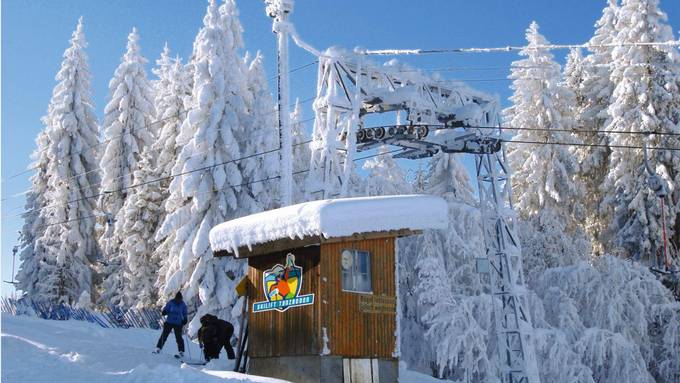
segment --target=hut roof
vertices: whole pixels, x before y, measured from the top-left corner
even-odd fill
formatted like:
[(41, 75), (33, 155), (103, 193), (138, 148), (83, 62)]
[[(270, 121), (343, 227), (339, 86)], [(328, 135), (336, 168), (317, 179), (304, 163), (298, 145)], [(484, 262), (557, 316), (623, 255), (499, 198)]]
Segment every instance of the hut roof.
[(229, 254), (239, 257), (239, 250), (253, 251), (253, 247), (278, 241), (299, 242), (305, 239), (319, 240), (344, 237), (365, 233), (394, 232), (406, 230), (416, 231), (426, 229), (442, 229), (447, 227), (448, 206), (443, 198), (427, 195), (400, 195), (391, 196), (333, 199), (308, 202), (246, 216), (219, 224), (210, 231), (210, 242), (213, 252), (219, 255)]

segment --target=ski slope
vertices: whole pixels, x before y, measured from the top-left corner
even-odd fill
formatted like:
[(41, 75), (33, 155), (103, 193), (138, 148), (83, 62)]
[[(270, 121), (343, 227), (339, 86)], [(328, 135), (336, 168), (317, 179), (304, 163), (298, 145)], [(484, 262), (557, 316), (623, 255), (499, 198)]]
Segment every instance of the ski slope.
[[(173, 357), (177, 350), (173, 335), (169, 337), (161, 354), (151, 354), (161, 330), (137, 329), (117, 329), (103, 328), (89, 322), (45, 320), (22, 316), (2, 315), (2, 367), (1, 374), (2, 382), (47, 382), (54, 383), (69, 382), (132, 382), (159, 383), (173, 382), (192, 383), (235, 382), (244, 383), (251, 382), (266, 383), (285, 382), (281, 380), (247, 375), (231, 372), (233, 365), (222, 353), (222, 359), (212, 362), (204, 367), (183, 365)], [(191, 342), (189, 351), (195, 357), (201, 354), (197, 344)]]
[[(234, 363), (226, 360), (226, 355), (222, 352), (220, 360), (213, 361), (205, 366), (191, 366), (182, 364), (173, 357), (177, 350), (173, 335), (169, 337), (161, 354), (157, 355), (151, 354), (161, 330), (103, 328), (91, 323), (71, 320), (67, 321), (46, 320), (23, 316), (2, 315), (1, 368), (1, 382), (6, 383), (31, 383), (35, 382), (66, 383), (82, 382), (189, 383), (250, 383), (286, 383), (281, 380), (231, 372)], [(402, 383), (429, 382), (441, 383), (442, 381), (402, 368), (400, 372)], [(187, 348), (195, 360), (201, 354), (197, 343), (192, 343)]]

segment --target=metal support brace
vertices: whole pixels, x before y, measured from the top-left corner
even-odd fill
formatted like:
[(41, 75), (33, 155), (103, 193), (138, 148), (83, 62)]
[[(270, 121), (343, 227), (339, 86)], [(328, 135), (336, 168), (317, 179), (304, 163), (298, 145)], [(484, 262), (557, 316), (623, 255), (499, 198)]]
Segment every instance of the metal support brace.
[(475, 159), (484, 237), (486, 250), (485, 255), (489, 263), (488, 274), (493, 303), (493, 310), (498, 349), (503, 365), (501, 371), (501, 382), (506, 383), (533, 383), (539, 381), (535, 361), (532, 343), (529, 334), (532, 328), (531, 319), (527, 312), (523, 310), (522, 293), (523, 280), (521, 254), (520, 250), (507, 215), (512, 210), (511, 197), (511, 187), (504, 152), (487, 147), (477, 154)]

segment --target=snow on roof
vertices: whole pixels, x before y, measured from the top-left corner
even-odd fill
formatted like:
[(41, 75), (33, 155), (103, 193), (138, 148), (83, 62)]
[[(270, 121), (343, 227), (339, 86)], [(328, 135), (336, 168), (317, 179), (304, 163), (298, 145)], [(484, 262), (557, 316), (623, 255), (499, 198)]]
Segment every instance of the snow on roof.
[(251, 251), (253, 246), (282, 239), (302, 239), (306, 237), (316, 237), (333, 238), (349, 236), (360, 233), (380, 232), (407, 229), (411, 230), (442, 229), (447, 227), (448, 206), (443, 198), (427, 195), (402, 195), (393, 196), (350, 198), (314, 201), (263, 212), (228, 221), (214, 227), (210, 232), (209, 238), (213, 252), (224, 251), (238, 256), (238, 249), (246, 246)]

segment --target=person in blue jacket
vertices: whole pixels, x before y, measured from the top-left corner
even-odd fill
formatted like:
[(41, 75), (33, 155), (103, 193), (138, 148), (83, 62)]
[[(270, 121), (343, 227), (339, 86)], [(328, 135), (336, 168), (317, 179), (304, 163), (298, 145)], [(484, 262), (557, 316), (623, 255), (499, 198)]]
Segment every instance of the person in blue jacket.
[(188, 322), (187, 307), (183, 300), (182, 292), (177, 292), (174, 298), (167, 302), (161, 313), (167, 317), (163, 325), (163, 331), (157, 343), (156, 349), (153, 353), (159, 353), (161, 350), (171, 331), (173, 331), (175, 336), (179, 353), (177, 357), (183, 357), (184, 351), (184, 343), (182, 337), (182, 328)]

